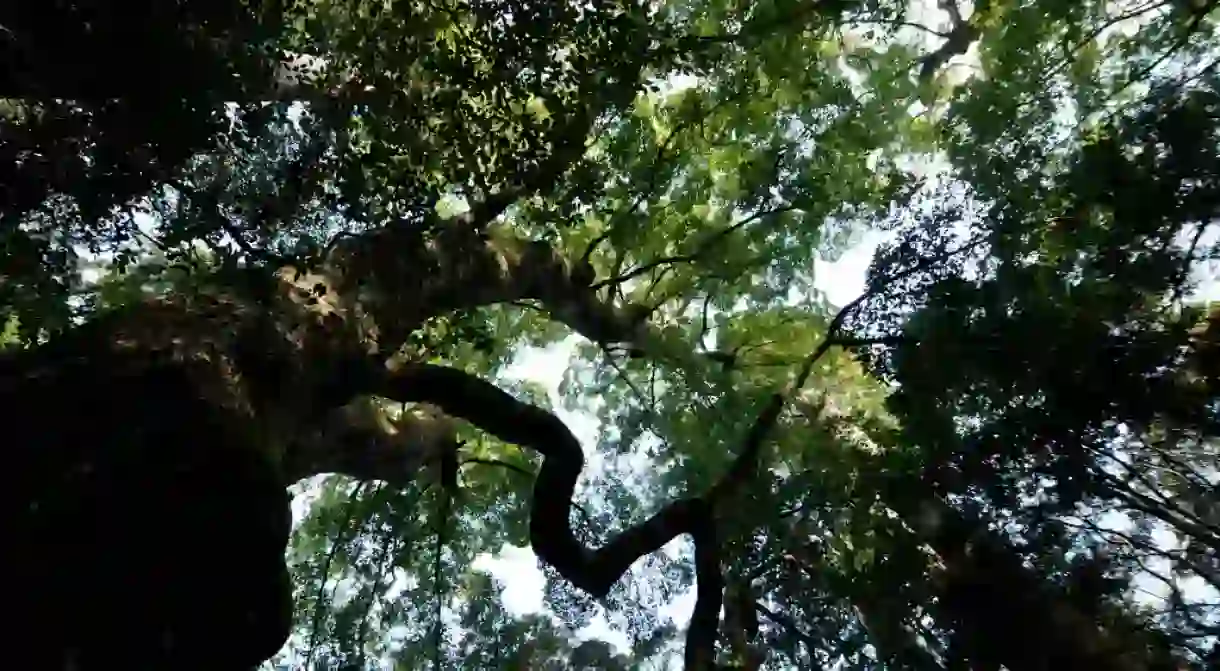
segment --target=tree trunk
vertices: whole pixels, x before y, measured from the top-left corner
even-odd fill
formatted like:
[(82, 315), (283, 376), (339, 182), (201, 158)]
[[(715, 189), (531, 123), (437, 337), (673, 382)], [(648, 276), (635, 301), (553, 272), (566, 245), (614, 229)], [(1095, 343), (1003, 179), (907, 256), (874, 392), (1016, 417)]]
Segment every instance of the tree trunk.
[(1178, 666), (1140, 645), (1138, 641), (1124, 640), (1075, 608), (1056, 587), (1045, 582), (1023, 564), (1021, 559), (1003, 539), (979, 522), (973, 522), (939, 500), (925, 502), (923, 511), (908, 518), (937, 553), (940, 563), (933, 576), (934, 587), (941, 593), (940, 616), (959, 633), (959, 649), (980, 669), (999, 669), (1001, 665), (1013, 671), (1050, 671), (1060, 669), (1095, 669), (1099, 671), (1173, 671)]
[[(244, 406), (237, 385), (213, 367), (178, 357), (187, 347), (171, 352), (126, 347), (118, 322), (87, 329), (47, 346), (0, 359), (0, 404), (5, 432), (5, 476), (0, 514), (7, 543), (0, 562), (4, 575), (16, 577), (5, 592), (9, 617), (7, 662), (15, 668), (103, 668), (249, 669), (276, 652), (286, 639), (291, 623), (291, 586), (283, 557), (291, 525), (287, 497), (278, 469), (259, 441), (261, 432)], [(197, 341), (200, 355), (216, 351)]]

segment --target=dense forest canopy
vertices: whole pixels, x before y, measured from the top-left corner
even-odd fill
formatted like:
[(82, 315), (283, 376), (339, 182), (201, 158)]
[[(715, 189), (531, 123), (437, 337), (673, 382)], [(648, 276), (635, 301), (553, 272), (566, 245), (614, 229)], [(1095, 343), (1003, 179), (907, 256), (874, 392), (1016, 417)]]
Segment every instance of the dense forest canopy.
[[(1205, 293), (1220, 250), (1220, 49), (1214, 0), (594, 0), (582, 3), (535, 0), (72, 0), (0, 7), (0, 400), (6, 431), (4, 522), (14, 549), (5, 558), (23, 668), (252, 668), (260, 663), (307, 669), (829, 669), (1182, 671), (1220, 666), (1220, 316)], [(478, 558), (528, 545), (545, 575), (545, 613), (514, 615)], [(858, 298), (830, 301), (825, 269), (864, 240), (876, 246)], [(536, 348), (571, 353), (558, 389), (548, 389), (514, 363)], [(575, 636), (602, 616), (628, 646)], [(660, 614), (680, 594), (693, 595), (689, 620)]]

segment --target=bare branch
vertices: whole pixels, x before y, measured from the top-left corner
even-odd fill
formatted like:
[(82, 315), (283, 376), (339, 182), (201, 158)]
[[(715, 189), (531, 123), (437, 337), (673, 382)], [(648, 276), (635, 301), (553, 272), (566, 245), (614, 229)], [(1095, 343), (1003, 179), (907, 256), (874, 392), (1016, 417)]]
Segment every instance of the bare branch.
[(899, 28), (908, 27), (937, 36), (944, 38), (949, 38), (953, 33), (935, 29), (925, 25), (906, 21), (853, 18), (849, 22), (856, 25), (879, 25), (890, 26)]

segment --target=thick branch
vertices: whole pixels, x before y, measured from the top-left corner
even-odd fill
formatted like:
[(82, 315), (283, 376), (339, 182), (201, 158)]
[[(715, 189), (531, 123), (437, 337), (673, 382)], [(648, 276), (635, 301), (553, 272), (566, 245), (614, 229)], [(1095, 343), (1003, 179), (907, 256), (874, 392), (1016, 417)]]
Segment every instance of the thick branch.
[(410, 411), (393, 420), (371, 398), (362, 398), (342, 407), (332, 410), (318, 428), (300, 437), (289, 447), (284, 466), (285, 477), (292, 482), (323, 473), (339, 473), (362, 481), (380, 480), (399, 487), (410, 483), (425, 465), (438, 462), (441, 455), (458, 447), (452, 419), (432, 412)]
[(640, 335), (639, 320), (632, 317), (632, 310), (602, 299), (593, 289), (573, 277), (574, 265), (548, 243), (511, 238), (496, 231), (484, 234), (477, 222), (457, 221), (446, 224), (435, 236), (426, 239), (416, 227), (390, 226), (364, 235), (348, 238), (336, 245), (324, 272), (330, 285), (341, 295), (352, 296), (375, 317), (383, 334), (382, 347), (394, 350), (404, 337), (432, 317), (474, 307), (530, 299), (539, 301), (551, 316), (593, 341), (607, 343), (635, 341)]

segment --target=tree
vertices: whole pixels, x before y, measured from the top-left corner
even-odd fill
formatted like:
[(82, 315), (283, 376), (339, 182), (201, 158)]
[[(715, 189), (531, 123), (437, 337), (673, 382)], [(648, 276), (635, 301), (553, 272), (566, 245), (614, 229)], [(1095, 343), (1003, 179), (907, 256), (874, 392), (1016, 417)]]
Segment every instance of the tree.
[[(1209, 449), (1192, 446), (1211, 434), (1207, 375), (1192, 364), (1206, 341), (1207, 313), (1183, 303), (1195, 254), (1211, 254), (1198, 246), (1209, 219), (1214, 216), (1215, 160), (1214, 123), (1195, 116), (1214, 108), (1214, 91), (1204, 89), (1158, 98), (1127, 122), (1085, 146), (1044, 206), (1010, 201), (996, 205), (1035, 219), (1018, 228), (1001, 225), (985, 232), (1008, 249), (987, 259), (995, 266), (962, 276), (932, 278), (921, 292), (922, 308), (906, 322), (904, 341), (881, 355), (880, 367), (903, 384), (890, 401), (922, 448), (940, 452), (937, 470), (924, 474), (928, 486), (939, 495), (969, 495), (993, 510), (1018, 510), (1016, 518), (1036, 529), (1060, 517), (1079, 517), (1082, 504), (1093, 518), (1106, 509), (1162, 522), (1192, 543), (1209, 544), (1213, 531), (1158, 480), (1162, 477), (1205, 490), (1213, 469)], [(1072, 631), (1062, 618), (1083, 620), (1076, 607), (1095, 617), (1097, 604), (1066, 607), (1063, 596), (1022, 619), (1054, 623), (1060, 631)], [(1033, 554), (1074, 553), (1071, 544), (1090, 534), (1027, 541)], [(1024, 636), (988, 644), (992, 654), (1006, 648), (998, 662), (1014, 666), (1024, 644)], [(1130, 655), (1130, 646), (1110, 639), (1103, 632), (1092, 649)], [(982, 598), (954, 617), (961, 622), (976, 622), (989, 600)], [(1115, 558), (1096, 548), (1100, 571), (1114, 579)], [(1183, 432), (1176, 448), (1160, 437), (1168, 424)], [(997, 538), (995, 551), (1018, 560), (1017, 552)], [(951, 369), (931, 364), (946, 357), (956, 362)], [(1151, 479), (1137, 472), (1144, 467), (1157, 469)], [(1193, 573), (1196, 569), (1174, 558), (1180, 569)], [(1113, 595), (1096, 592), (1087, 598), (1104, 599)], [(1130, 159), (1132, 145), (1144, 151)], [(1021, 585), (1015, 574), (1006, 584)]]
[[(1209, 605), (1173, 596), (1164, 615), (1131, 605), (1129, 579), (1155, 548), (1139, 530), (1128, 543), (1097, 524), (1102, 509), (1169, 524), (1188, 549), (1162, 552), (1176, 571), (1214, 577), (1209, 337), (1202, 313), (1179, 307), (1215, 208), (1215, 83), (1210, 73), (1211, 6), (1117, 9), (1109, 3), (979, 2), (968, 18), (949, 10), (946, 46), (920, 47), (892, 33), (910, 23), (904, 6), (776, 1), (763, 3), (429, 5), (309, 3), (227, 23), (171, 16), (161, 36), (208, 35), (199, 61), (213, 68), (248, 62), (231, 50), (252, 44), (251, 68), (195, 91), (207, 101), (173, 112), (199, 130), (118, 187), (94, 151), (169, 147), (168, 135), (91, 140), (35, 116), (13, 127), (62, 152), (41, 167), (11, 162), (36, 188), (5, 206), (5, 303), (31, 347), (4, 358), (9, 432), (21, 436), (5, 511), (25, 551), (6, 559), (11, 573), (35, 576), (14, 600), (31, 613), (19, 633), (89, 667), (126, 657), (151, 666), (245, 667), (271, 655), (297, 627), (307, 664), (360, 668), (389, 653), (410, 666), (429, 656), (438, 667), (479, 653), (446, 632), (447, 595), (479, 551), (524, 536), (552, 573), (551, 603), (577, 623), (594, 608), (673, 589), (690, 575), (644, 576), (630, 567), (681, 534), (691, 536), (697, 600), (684, 645), (687, 668), (767, 662), (810, 667), (842, 661), (859, 668), (1151, 668), (1206, 663)], [(589, 458), (573, 432), (533, 390), (493, 384), (517, 343), (549, 343), (566, 330), (584, 338), (563, 395), (604, 423), (599, 453), (648, 455), (654, 473), (643, 485), (605, 476), (577, 489)], [(894, 231), (860, 299), (835, 309), (816, 292), (810, 267), (869, 225)], [(574, 646), (540, 623), (521, 623), (511, 650), (531, 663), (631, 664), (590, 643)], [(290, 554), (298, 581), (295, 620), (282, 552), (288, 539), (283, 486), (322, 473), (384, 486), (330, 481)], [(35, 67), (19, 106), (59, 105), (90, 119), (100, 102)], [(938, 66), (974, 41), (987, 77), (950, 89)], [(168, 105), (131, 83), (114, 87), (123, 127)], [(267, 73), (307, 53), (318, 70), (271, 104)], [(83, 283), (76, 244), (113, 257), (113, 277), (99, 288)], [(654, 615), (626, 624), (644, 659), (669, 635)], [(909, 164), (944, 147), (953, 171), (930, 186)], [(1149, 21), (1138, 35), (1100, 36), (1117, 13)], [(65, 537), (98, 563), (83, 568), (54, 550)], [(398, 572), (416, 581), (405, 598), (385, 601)], [(106, 618), (106, 608), (122, 599), (135, 614), (128, 623)], [(332, 577), (355, 590), (350, 598), (326, 594)], [(1148, 80), (1153, 94), (1124, 102), (1120, 96)], [(49, 21), (13, 30), (47, 40)], [(386, 630), (403, 622), (408, 641), (390, 644)], [(1189, 252), (1170, 244), (1187, 229)], [(99, 514), (114, 524), (85, 532)]]

